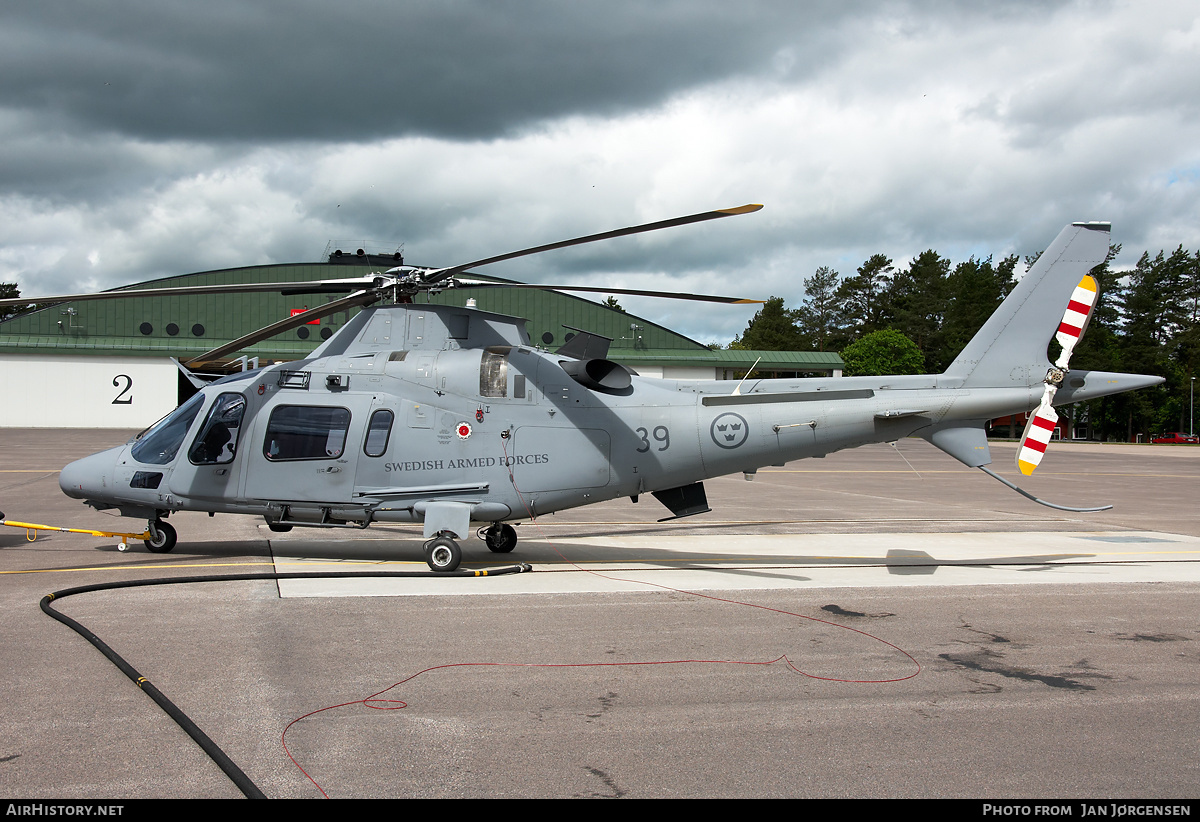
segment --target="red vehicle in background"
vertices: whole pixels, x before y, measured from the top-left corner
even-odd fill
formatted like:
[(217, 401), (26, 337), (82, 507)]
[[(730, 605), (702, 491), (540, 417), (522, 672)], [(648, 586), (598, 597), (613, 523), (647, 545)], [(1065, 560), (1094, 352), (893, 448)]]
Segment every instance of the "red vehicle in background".
[(1155, 444), (1200, 444), (1200, 435), (1192, 435), (1182, 432), (1167, 432), (1151, 439), (1151, 442)]

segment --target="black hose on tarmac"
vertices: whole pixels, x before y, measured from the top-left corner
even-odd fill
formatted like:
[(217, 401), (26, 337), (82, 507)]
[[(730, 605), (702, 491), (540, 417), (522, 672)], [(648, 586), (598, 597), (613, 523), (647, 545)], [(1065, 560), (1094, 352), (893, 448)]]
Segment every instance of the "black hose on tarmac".
[(40, 610), (78, 633), (95, 647), (156, 703), (196, 742), (247, 797), (263, 799), (268, 798), (231, 759), (185, 714), (145, 677), (85, 626), (53, 609), (50, 604), (56, 599), (91, 592), (148, 586), (213, 582), (353, 578), (404, 577), (458, 577), (493, 576), (532, 571), (531, 565), (522, 564), (478, 572), (470, 571), (431, 573), (426, 571), (307, 573), (275, 573), (233, 574), (145, 580), (95, 584), (66, 589), (49, 594), (40, 601)]

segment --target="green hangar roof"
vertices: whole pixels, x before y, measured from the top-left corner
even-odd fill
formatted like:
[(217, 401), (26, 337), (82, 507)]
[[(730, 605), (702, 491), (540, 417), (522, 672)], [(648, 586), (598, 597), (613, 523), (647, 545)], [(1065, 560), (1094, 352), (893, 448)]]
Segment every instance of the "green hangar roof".
[[(156, 354), (185, 360), (303, 310), (337, 299), (339, 295), (307, 294), (288, 296), (275, 292), (247, 294), (173, 295), (59, 303), (0, 322), (0, 353), (152, 356)], [(419, 295), (416, 301), (463, 305), (471, 298), (481, 310), (526, 318), (531, 343), (554, 349), (565, 343), (575, 328), (612, 338), (610, 358), (636, 365), (657, 363), (745, 370), (761, 355), (761, 370), (837, 370), (843, 366), (837, 354), (781, 352), (712, 351), (700, 343), (642, 318), (590, 301), (559, 292), (519, 289), (452, 288), (435, 295)], [(141, 283), (114, 290), (323, 280), (341, 278), (372, 270), (381, 271), (399, 264), (391, 256), (330, 255), (329, 262), (254, 266), (196, 273)], [(232, 356), (284, 361), (303, 358), (346, 323), (359, 309), (347, 309), (256, 344)]]

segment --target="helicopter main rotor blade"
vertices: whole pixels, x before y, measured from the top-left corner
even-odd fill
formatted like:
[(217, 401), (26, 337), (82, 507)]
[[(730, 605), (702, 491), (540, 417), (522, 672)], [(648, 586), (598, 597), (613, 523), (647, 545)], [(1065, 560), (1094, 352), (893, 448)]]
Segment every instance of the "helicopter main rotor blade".
[[(278, 283), (260, 283), (130, 289), (88, 293), (0, 299), (0, 307), (12, 306), (49, 305), (67, 302), (166, 296), (268, 292), (294, 294), (340, 292), (360, 287), (369, 287), (364, 278), (360, 285), (355, 282), (358, 278), (349, 278), (344, 280), (310, 281)], [(426, 285), (436, 284), (472, 268), (561, 248), (732, 216), (755, 212), (762, 209), (762, 204), (748, 204), (743, 206), (706, 212), (600, 233), (516, 251), (447, 268), (435, 269), (419, 274), (420, 282)], [(635, 293), (613, 291), (609, 293)]]
[(705, 221), (755, 212), (763, 208), (762, 204), (748, 204), (743, 206), (700, 213), (586, 236), (525, 249), (442, 269), (436, 269), (421, 276), (424, 282), (430, 284), (440, 282), (472, 268), (561, 248)]
[(766, 302), (761, 300), (733, 297), (635, 289), (565, 285), (513, 283), (475, 283), (458, 279), (461, 288), (515, 288), (554, 291), (571, 291), (653, 297), (732, 304), (761, 304)]
[(255, 283), (117, 290), (80, 294), (39, 297), (24, 297), (0, 299), (0, 306), (21, 306), (35, 304), (52, 304), (79, 301), (207, 294), (223, 294), (273, 292), (298, 294), (305, 293), (319, 293), (329, 286), (339, 290), (355, 290), (370, 286), (370, 282), (359, 278), (344, 281), (337, 280), (264, 283)]
[(284, 332), (345, 309), (368, 305), (379, 300), (381, 296), (376, 290), (357, 293), (295, 315), (265, 327), (190, 359), (183, 363), (187, 368), (195, 368), (213, 361)]

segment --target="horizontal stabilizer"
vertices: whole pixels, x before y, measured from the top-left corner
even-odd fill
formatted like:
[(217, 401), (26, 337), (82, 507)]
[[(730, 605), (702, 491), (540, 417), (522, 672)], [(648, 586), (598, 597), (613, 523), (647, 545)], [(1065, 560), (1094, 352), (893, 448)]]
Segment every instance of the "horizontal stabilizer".
[(941, 450), (969, 467), (979, 467), (992, 463), (983, 421), (965, 421), (952, 426), (918, 432), (919, 435)]

